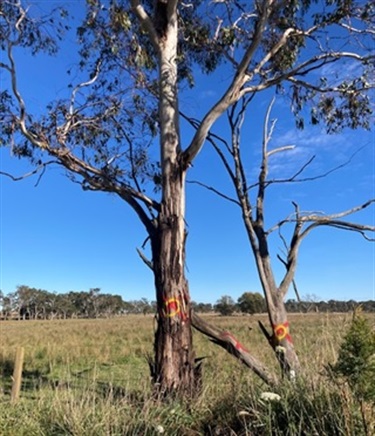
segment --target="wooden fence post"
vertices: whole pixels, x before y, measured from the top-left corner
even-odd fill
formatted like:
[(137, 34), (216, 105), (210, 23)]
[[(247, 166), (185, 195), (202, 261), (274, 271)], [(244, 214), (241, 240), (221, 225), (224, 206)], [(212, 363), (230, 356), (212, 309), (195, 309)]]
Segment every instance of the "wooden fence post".
[(19, 398), (22, 378), (22, 374), (24, 355), (24, 349), (23, 347), (19, 347), (16, 352), (15, 367), (14, 365), (13, 379), (11, 395), (11, 403), (13, 403), (17, 402), (18, 398)]

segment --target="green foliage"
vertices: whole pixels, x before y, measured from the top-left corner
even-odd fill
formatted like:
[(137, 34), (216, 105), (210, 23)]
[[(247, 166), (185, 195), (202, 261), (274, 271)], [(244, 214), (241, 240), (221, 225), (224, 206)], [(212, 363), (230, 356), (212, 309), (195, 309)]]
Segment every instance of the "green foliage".
[[(348, 393), (342, 391), (333, 385), (323, 381), (319, 387), (314, 386), (307, 382), (300, 380), (298, 384), (291, 385), (287, 384), (277, 391), (281, 397), (279, 401), (263, 401), (258, 407), (258, 416), (263, 417), (259, 420), (270, 433), (262, 433), (282, 436), (287, 435), (310, 435), (365, 435), (365, 429), (359, 413), (348, 401)], [(259, 428), (259, 423), (248, 422), (248, 430)]]
[(265, 300), (263, 296), (259, 293), (246, 292), (240, 296), (237, 303), (239, 308), (243, 313), (247, 313), (251, 314), (260, 313), (264, 312), (266, 308)]
[[(56, 55), (67, 31), (70, 40), (77, 39), (77, 59), (67, 67), (67, 80), (71, 80), (60, 99), (50, 102), (42, 115), (27, 112), (25, 121), (30, 137), (21, 133), (19, 100), (7, 82), (0, 94), (0, 112), (4, 120), (0, 125), (0, 145), (12, 145), (12, 155), (29, 160), (35, 167), (42, 163), (46, 153), (30, 141), (31, 136), (46, 142), (54, 150), (66, 148), (95, 170), (82, 179), (82, 173), (71, 168), (64, 159), (60, 162), (69, 170), (71, 179), (82, 183), (83, 189), (113, 190), (112, 181), (143, 194), (159, 193), (161, 184), (160, 165), (152, 148), (159, 131), (158, 92), (158, 54), (147, 33), (139, 22), (127, 0), (87, 1), (83, 21), (70, 20), (71, 30), (67, 27), (67, 12), (59, 6), (46, 16), (39, 16), (40, 9), (19, 1), (0, 1), (0, 46), (2, 62), (0, 66), (6, 77), (21, 74), (8, 58), (8, 52), (16, 49), (23, 53)], [(368, 2), (324, 0), (318, 9), (316, 0), (295, 0), (286, 2), (274, 2), (248, 68), (251, 85), (260, 85), (260, 90), (273, 88), (288, 99), (298, 127), (304, 128), (307, 116), (313, 124), (324, 124), (330, 133), (346, 128), (370, 128), (371, 104), (368, 93), (372, 86), (372, 60), (370, 54), (372, 5)], [(178, 32), (177, 63), (179, 92), (195, 85), (195, 76), (201, 73), (212, 74), (225, 63), (225, 75), (236, 75), (242, 56), (252, 43), (264, 2), (214, 2), (198, 0), (193, 3), (178, 2)], [(358, 60), (339, 54), (347, 37), (340, 25), (349, 23), (361, 30), (361, 43), (351, 48)], [(164, 3), (144, 0), (143, 4), (156, 29), (158, 25), (157, 7)], [(273, 50), (287, 29), (296, 29), (279, 50)], [(314, 22), (317, 28), (308, 37), (305, 33)], [(333, 58), (319, 59), (324, 54), (334, 53)], [(24, 11), (23, 20), (17, 22)], [(320, 41), (314, 47), (313, 40)]]
[(357, 309), (354, 313), (351, 326), (340, 347), (338, 360), (333, 368), (334, 373), (344, 378), (349, 384), (354, 393), (358, 398), (375, 402), (375, 332), (372, 328), (368, 320)]
[(214, 307), (215, 310), (223, 316), (228, 316), (232, 315), (235, 311), (236, 310), (236, 306), (234, 301), (231, 296), (225, 295), (224, 294), (217, 302)]

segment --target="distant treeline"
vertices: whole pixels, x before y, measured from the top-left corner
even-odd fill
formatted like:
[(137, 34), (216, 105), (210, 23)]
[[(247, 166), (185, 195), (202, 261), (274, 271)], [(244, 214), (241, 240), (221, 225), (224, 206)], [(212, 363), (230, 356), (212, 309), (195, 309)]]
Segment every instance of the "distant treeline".
[[(131, 314), (154, 314), (156, 310), (156, 303), (145, 298), (138, 300), (126, 301), (119, 295), (101, 293), (99, 288), (94, 288), (87, 291), (72, 291), (60, 294), (23, 285), (17, 287), (15, 292), (6, 294), (0, 291), (0, 320), (15, 319), (54, 319), (110, 317)], [(250, 314), (266, 312), (265, 300), (261, 294), (257, 293), (246, 292), (235, 302), (230, 296), (223, 296), (214, 304), (192, 302), (192, 306), (195, 311), (201, 313), (209, 313), (216, 312), (226, 316), (238, 313)], [(287, 300), (286, 305), (287, 311), (292, 313), (299, 312), (349, 312), (359, 305), (367, 312), (375, 312), (375, 301), (371, 300), (362, 302), (333, 300), (325, 301), (305, 301)]]
[(375, 300), (361, 301), (356, 301), (352, 300), (346, 301), (333, 300), (325, 301), (314, 302), (308, 301), (303, 301), (299, 302), (295, 300), (286, 300), (286, 308), (289, 313), (302, 312), (341, 312), (339, 313), (350, 312), (355, 308), (361, 306), (362, 310), (368, 312), (375, 312)]
[[(292, 313), (323, 312), (321, 313), (334, 312), (344, 313), (353, 311), (356, 307), (361, 306), (363, 311), (370, 312), (375, 312), (375, 301), (373, 300), (359, 302), (354, 300), (344, 301), (333, 300), (323, 301), (318, 301), (309, 297), (304, 301), (299, 301), (292, 299), (287, 300), (285, 304), (287, 312)], [(246, 292), (240, 296), (236, 302), (228, 295), (221, 297), (214, 306), (200, 303), (195, 306), (196, 310), (205, 312), (210, 309), (223, 315), (230, 315), (236, 313), (263, 313), (267, 312), (265, 300), (263, 296), (259, 293)]]
[(120, 295), (101, 293), (99, 288), (94, 288), (87, 291), (72, 291), (65, 293), (56, 293), (23, 285), (17, 287), (16, 292), (5, 294), (0, 291), (0, 319), (56, 319), (79, 318), (88, 318), (109, 317), (134, 313), (146, 314), (155, 312), (155, 304), (143, 298), (136, 301), (124, 301)]

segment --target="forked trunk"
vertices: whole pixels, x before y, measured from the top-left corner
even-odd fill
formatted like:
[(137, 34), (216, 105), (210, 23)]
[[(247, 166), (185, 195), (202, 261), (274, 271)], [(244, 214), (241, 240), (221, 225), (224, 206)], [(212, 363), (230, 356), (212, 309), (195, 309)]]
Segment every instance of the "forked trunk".
[(257, 228), (257, 237), (259, 245), (256, 244), (250, 225), (247, 228), (249, 237), (253, 250), (262, 286), (266, 301), (268, 315), (272, 330), (270, 335), (263, 325), (259, 323), (262, 330), (275, 353), (281, 368), (282, 374), (293, 380), (298, 373), (300, 368), (299, 360), (293, 344), (291, 333), (284, 301), (285, 292), (277, 287), (273, 272), (268, 248), (268, 244), (265, 233), (262, 229)]
[(285, 306), (282, 295), (279, 295), (279, 291), (275, 289), (270, 296), (269, 290), (266, 294), (267, 307), (270, 323), (272, 328), (272, 332), (271, 336), (260, 322), (260, 325), (263, 332), (267, 338), (275, 353), (281, 368), (282, 374), (293, 380), (299, 372), (300, 368), (300, 365), (298, 357), (294, 347), (292, 337), (290, 331), (290, 327)]
[(279, 298), (274, 310), (270, 312), (270, 317), (273, 330), (273, 347), (284, 374), (293, 380), (299, 372), (300, 368), (300, 365), (298, 357), (294, 347), (292, 337), (290, 331), (290, 327), (283, 299)]

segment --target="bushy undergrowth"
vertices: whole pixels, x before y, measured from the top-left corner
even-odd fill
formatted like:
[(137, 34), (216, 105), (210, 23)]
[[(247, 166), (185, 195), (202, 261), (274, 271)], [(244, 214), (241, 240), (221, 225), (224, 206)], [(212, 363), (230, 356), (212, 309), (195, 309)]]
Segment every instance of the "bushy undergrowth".
[(356, 311), (353, 316), (353, 321), (340, 347), (338, 359), (333, 368), (333, 372), (342, 377), (347, 381), (355, 395), (358, 399), (371, 402), (375, 405), (375, 331), (371, 326), (368, 320), (362, 315), (360, 311)]
[[(152, 349), (152, 318), (134, 317), (126, 319), (87, 321), (4, 323), (0, 325), (2, 342), (0, 352), (0, 436), (68, 435), (81, 436), (174, 435), (178, 436), (209, 435), (223, 436), (310, 435), (369, 435), (374, 424), (373, 415), (367, 413), (365, 422), (360, 403), (348, 384), (343, 384), (323, 371), (324, 365), (337, 360), (340, 344), (350, 325), (350, 318), (341, 315), (333, 319), (315, 315), (303, 315), (291, 319), (296, 343), (301, 342), (301, 359), (306, 370), (303, 379), (292, 385), (286, 382), (272, 392), (278, 396), (263, 395), (268, 389), (246, 368), (200, 335), (194, 336), (198, 356), (206, 356), (203, 393), (193, 401), (161, 403), (152, 398), (150, 380), (145, 355)], [(254, 329), (248, 338), (248, 325), (257, 322), (258, 317), (246, 318), (222, 318), (215, 320), (238, 335), (245, 344), (252, 344), (253, 353), (272, 363), (273, 358), (263, 341), (261, 334)], [(26, 346), (24, 381), (21, 399), (16, 405), (11, 405), (9, 400), (11, 365), (16, 345)], [(310, 329), (315, 335), (319, 329), (319, 340), (311, 341), (310, 351), (304, 341)]]

